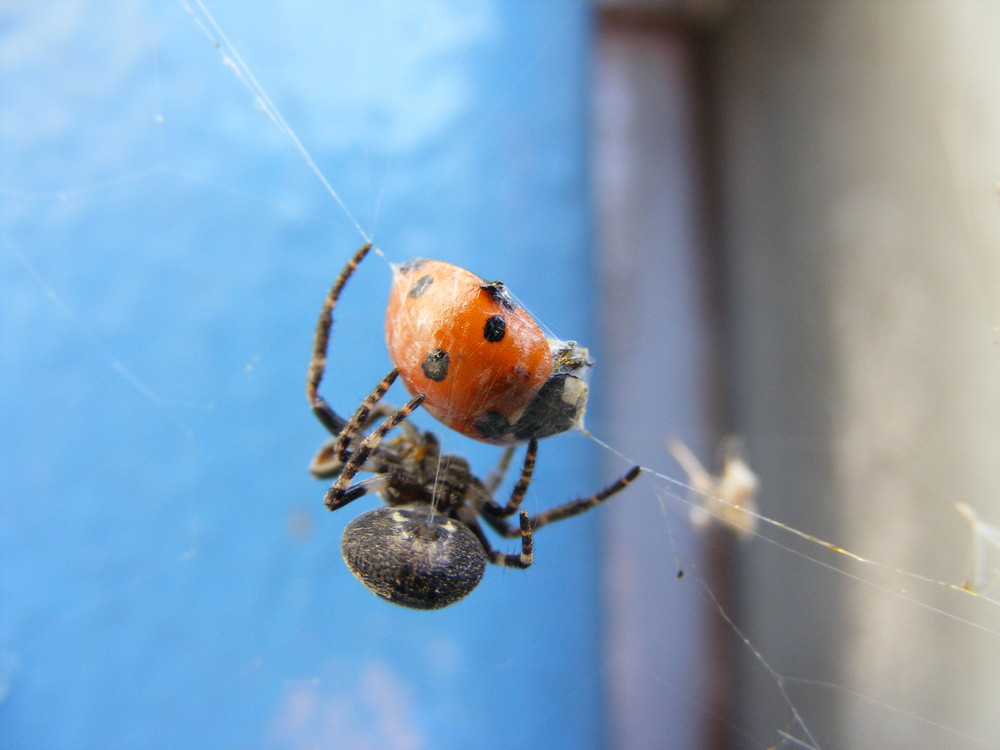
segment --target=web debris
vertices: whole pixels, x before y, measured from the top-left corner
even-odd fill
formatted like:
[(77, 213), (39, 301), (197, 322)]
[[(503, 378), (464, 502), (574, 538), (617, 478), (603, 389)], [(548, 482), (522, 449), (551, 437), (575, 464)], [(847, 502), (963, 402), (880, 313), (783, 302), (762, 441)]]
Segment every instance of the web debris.
[(756, 496), (759, 489), (759, 479), (742, 457), (742, 444), (736, 437), (728, 437), (722, 444), (722, 467), (719, 475), (710, 474), (684, 442), (674, 436), (667, 441), (667, 448), (687, 474), (692, 503), (689, 514), (692, 525), (702, 532), (715, 523), (731, 530), (741, 539), (746, 539), (753, 535), (757, 527), (757, 513)]
[(984, 522), (971, 506), (963, 502), (958, 502), (955, 509), (969, 522), (972, 533), (972, 549), (971, 574), (962, 587), (972, 593), (983, 594), (1000, 580), (1000, 527)]

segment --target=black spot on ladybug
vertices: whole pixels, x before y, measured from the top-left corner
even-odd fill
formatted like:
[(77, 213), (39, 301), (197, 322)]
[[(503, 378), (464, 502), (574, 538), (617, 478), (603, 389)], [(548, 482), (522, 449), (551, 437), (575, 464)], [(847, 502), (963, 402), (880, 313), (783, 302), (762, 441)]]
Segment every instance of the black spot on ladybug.
[(442, 381), (447, 375), (449, 364), (449, 354), (439, 348), (435, 348), (428, 353), (422, 365), (422, 369), (425, 376), (429, 379), (438, 382)]
[(406, 262), (398, 268), (401, 273), (408, 273), (417, 270), (426, 263), (426, 259), (420, 258), (415, 258)]
[(426, 274), (415, 281), (408, 293), (408, 297), (412, 299), (418, 298), (427, 290), (434, 280), (430, 274)]
[(484, 282), (482, 287), (490, 296), (494, 301), (499, 303), (504, 309), (511, 310), (516, 309), (516, 306), (502, 281), (495, 281), (493, 282)]
[(510, 424), (508, 419), (498, 412), (487, 412), (481, 416), (475, 421), (474, 426), (476, 430), (483, 438), (496, 440), (501, 438), (510, 430)]
[(494, 343), (501, 341), (504, 337), (506, 330), (506, 322), (502, 315), (492, 315), (485, 322), (483, 334), (487, 342)]

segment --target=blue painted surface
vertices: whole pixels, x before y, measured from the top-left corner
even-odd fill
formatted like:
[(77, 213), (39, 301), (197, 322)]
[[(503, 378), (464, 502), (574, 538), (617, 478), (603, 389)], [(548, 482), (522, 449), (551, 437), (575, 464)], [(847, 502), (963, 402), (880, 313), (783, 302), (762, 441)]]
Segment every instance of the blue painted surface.
[[(308, 477), (306, 464), (324, 436), (304, 400), (304, 376), (315, 318), (325, 289), (362, 238), (178, 2), (58, 0), (7, 11), (3, 29), (2, 166), (2, 421), (5, 437), (0, 528), (3, 603), (0, 615), (0, 744), (7, 749), (598, 747), (602, 736), (595, 514), (547, 529), (537, 536), (537, 565), (529, 572), (490, 570), (478, 591), (451, 610), (415, 613), (377, 601), (350, 576), (339, 557), (339, 532), (372, 498), (331, 516), (320, 505), (324, 486)], [(586, 342), (593, 329), (587, 293), (590, 242), (585, 157), (590, 19), (584, 2), (289, 3), (249, 4), (225, 0), (209, 9), (367, 233), (397, 262), (415, 256), (439, 257), (506, 282), (555, 333)], [(376, 258), (352, 282), (337, 321), (325, 394), (340, 409), (349, 411), (388, 368), (380, 328), (389, 272)], [(537, 510), (594, 489), (594, 445), (576, 433), (545, 442), (528, 507)], [(498, 451), (448, 435), (447, 448), (468, 454), (484, 473)]]

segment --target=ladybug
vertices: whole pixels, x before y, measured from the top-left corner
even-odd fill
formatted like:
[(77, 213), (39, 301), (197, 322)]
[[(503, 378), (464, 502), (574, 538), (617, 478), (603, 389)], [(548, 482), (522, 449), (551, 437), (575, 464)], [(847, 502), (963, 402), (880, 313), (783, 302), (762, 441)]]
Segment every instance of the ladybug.
[(460, 267), (438, 260), (415, 259), (393, 268), (393, 281), (386, 313), (385, 332), (390, 357), (410, 395), (427, 394), (422, 406), (442, 423), (460, 433), (477, 440), (498, 445), (511, 445), (560, 433), (583, 423), (588, 391), (586, 376), (593, 363), (584, 347), (547, 337), (531, 316), (515, 302), (501, 281), (488, 281)]

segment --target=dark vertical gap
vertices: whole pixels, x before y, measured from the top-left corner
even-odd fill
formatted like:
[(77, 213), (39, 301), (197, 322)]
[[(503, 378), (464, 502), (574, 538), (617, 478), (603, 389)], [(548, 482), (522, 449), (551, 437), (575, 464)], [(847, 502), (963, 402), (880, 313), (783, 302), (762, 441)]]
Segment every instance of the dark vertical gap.
[[(700, 297), (703, 315), (712, 335), (707, 345), (701, 406), (708, 445), (718, 445), (733, 429), (731, 366), (728, 355), (730, 334), (726, 258), (722, 240), (720, 203), (721, 167), (714, 91), (713, 48), (717, 42), (712, 23), (718, 16), (707, 19), (659, 10), (603, 8), (598, 17), (598, 33), (627, 30), (684, 39), (691, 62), (694, 79), (689, 86), (695, 118), (691, 128), (698, 177), (697, 222), (700, 228)], [(738, 732), (738, 639), (715, 605), (707, 601), (701, 615), (706, 633), (705, 693), (692, 699), (704, 707), (700, 748), (718, 750), (739, 746), (746, 738)], [(701, 575), (720, 608), (732, 619), (738, 620), (736, 587), (739, 555), (738, 542), (727, 528), (719, 526), (710, 528), (702, 539)], [(718, 468), (706, 459), (704, 465), (712, 471)]]
[[(723, 240), (721, 199), (722, 171), (714, 65), (716, 59), (717, 33), (713, 27), (700, 26), (691, 29), (691, 47), (694, 64), (695, 122), (693, 129), (700, 176), (699, 219), (701, 238), (701, 271), (703, 312), (711, 333), (706, 360), (705, 424), (716, 445), (734, 430), (731, 346), (731, 335), (727, 259)], [(739, 671), (738, 640), (730, 624), (712, 606), (705, 616), (711, 659), (706, 699), (719, 720), (707, 722), (704, 747), (718, 750), (739, 746), (743, 739), (737, 734), (739, 703), (737, 697), (741, 683)], [(706, 580), (723, 611), (735, 621), (739, 621), (738, 581), (739, 542), (727, 527), (713, 526), (707, 533), (703, 548)]]

